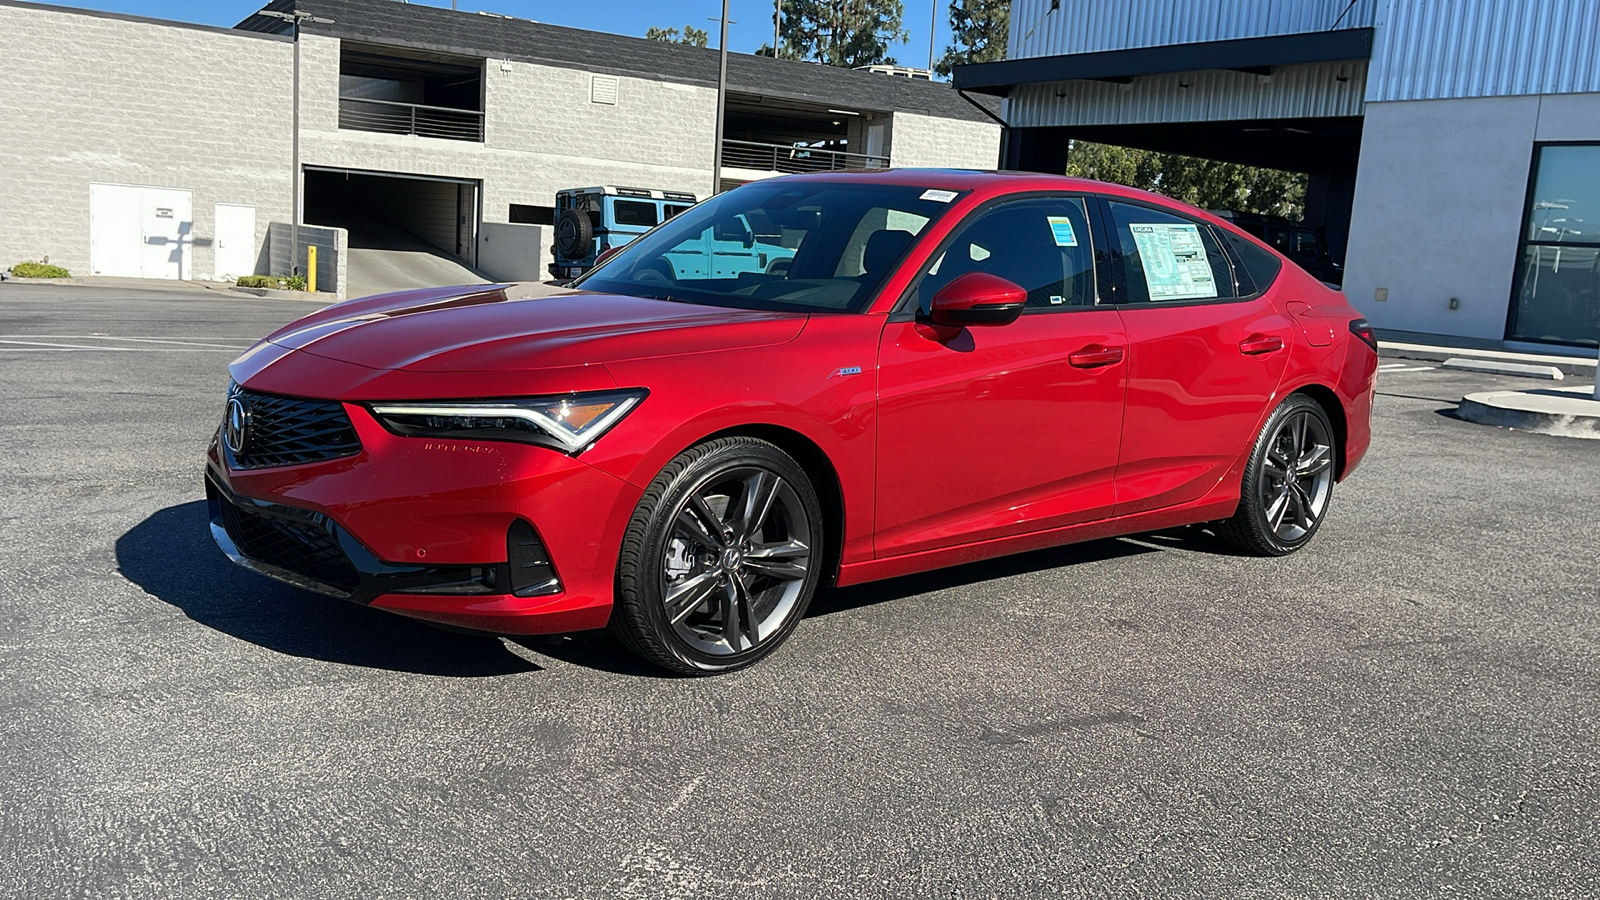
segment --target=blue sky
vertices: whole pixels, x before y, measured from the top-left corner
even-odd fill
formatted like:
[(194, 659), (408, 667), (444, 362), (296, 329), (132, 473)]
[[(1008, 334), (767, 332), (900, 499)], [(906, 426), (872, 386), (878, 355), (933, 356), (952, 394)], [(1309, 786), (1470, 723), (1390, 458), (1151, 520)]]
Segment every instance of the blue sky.
[[(685, 22), (712, 31), (712, 46), (716, 45), (715, 23), (707, 20), (720, 15), (720, 0), (594, 0), (576, 3), (553, 0), (458, 0), (461, 10), (494, 12), (552, 24), (641, 36), (652, 25), (682, 28)], [(262, 0), (80, 0), (53, 0), (56, 4), (230, 27), (266, 3)], [(771, 41), (773, 0), (731, 0), (729, 49), (747, 53)], [(891, 54), (902, 64), (924, 66), (928, 63), (928, 27), (934, 4), (940, 0), (905, 0), (905, 26), (911, 35), (905, 43), (891, 46)], [(938, 54), (942, 54), (949, 37), (948, 15), (941, 10), (938, 25)], [(422, 5), (451, 7), (449, 0), (412, 0)]]

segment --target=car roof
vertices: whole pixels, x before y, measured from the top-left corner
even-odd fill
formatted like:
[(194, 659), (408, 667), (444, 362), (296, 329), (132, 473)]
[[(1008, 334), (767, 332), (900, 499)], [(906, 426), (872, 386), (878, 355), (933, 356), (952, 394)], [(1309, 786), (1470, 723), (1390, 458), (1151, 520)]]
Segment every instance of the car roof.
[(977, 191), (987, 194), (1002, 194), (1045, 190), (1097, 193), (1151, 200), (1167, 205), (1187, 206), (1171, 198), (1121, 185), (1081, 178), (1024, 171), (933, 168), (895, 168), (883, 170), (815, 173), (785, 176), (771, 180), (894, 185), (961, 191)]

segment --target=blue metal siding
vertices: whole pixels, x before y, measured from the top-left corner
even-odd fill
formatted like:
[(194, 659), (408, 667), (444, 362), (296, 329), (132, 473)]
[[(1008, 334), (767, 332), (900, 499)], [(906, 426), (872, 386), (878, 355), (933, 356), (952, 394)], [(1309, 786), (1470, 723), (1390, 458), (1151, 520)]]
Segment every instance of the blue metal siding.
[(1564, 93), (1600, 92), (1600, 0), (1387, 0), (1376, 22), (1376, 41), (1366, 96), (1369, 101), (1415, 100)]
[(1380, 0), (1126, 0), (1060, 0), (1060, 9), (1050, 10), (1051, 0), (1015, 0), (1012, 7), (1009, 59), (1129, 49), (1156, 46), (1313, 32), (1332, 29), (1336, 22), (1341, 29), (1372, 26)]

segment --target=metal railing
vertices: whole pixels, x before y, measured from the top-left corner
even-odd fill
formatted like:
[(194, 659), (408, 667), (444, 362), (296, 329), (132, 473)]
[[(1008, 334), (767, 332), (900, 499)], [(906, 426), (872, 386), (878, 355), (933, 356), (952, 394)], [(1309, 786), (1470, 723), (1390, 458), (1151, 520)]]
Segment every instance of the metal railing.
[(484, 112), (387, 101), (341, 97), (339, 103), (339, 128), (345, 129), (476, 142), (484, 141)]
[(723, 165), (728, 167), (794, 174), (814, 172), (889, 168), (888, 157), (806, 147), (732, 140), (724, 140), (723, 145)]

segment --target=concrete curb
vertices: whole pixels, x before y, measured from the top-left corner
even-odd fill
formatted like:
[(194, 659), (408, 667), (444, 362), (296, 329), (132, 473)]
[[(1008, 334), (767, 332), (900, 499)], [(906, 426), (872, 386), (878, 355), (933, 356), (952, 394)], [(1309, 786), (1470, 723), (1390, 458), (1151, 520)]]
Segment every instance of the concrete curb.
[(1476, 372), (1553, 380), (1564, 380), (1565, 376), (1562, 370), (1556, 366), (1521, 363), (1501, 360), (1482, 359), (1450, 358), (1441, 363), (1441, 368)]
[(280, 300), (291, 300), (307, 302), (317, 302), (325, 305), (337, 302), (334, 295), (320, 292), (312, 293), (299, 291), (241, 287), (233, 286), (230, 291), (247, 294), (265, 299)]
[(1466, 395), (1456, 413), (1462, 419), (1480, 424), (1564, 437), (1600, 440), (1600, 400), (1594, 399), (1593, 387), (1558, 388), (1523, 392), (1511, 391), (1482, 392)]

